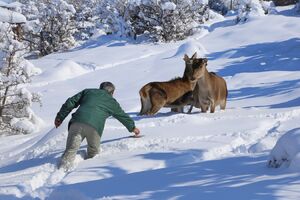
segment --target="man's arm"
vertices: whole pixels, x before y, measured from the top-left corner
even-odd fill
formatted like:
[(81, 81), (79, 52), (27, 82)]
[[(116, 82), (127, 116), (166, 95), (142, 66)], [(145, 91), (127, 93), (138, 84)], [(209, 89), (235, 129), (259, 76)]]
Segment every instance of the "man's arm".
[(137, 128), (135, 126), (134, 120), (127, 114), (124, 111), (121, 107), (119, 103), (114, 99), (114, 104), (113, 109), (111, 113), (111, 115), (117, 119), (119, 121), (126, 127), (129, 132), (134, 132), (136, 137), (140, 134), (140, 130)]
[(73, 109), (79, 106), (80, 100), (83, 94), (83, 90), (75, 95), (67, 99), (65, 103), (62, 106), (59, 112), (57, 113), (54, 124), (55, 124), (56, 129), (57, 128)]

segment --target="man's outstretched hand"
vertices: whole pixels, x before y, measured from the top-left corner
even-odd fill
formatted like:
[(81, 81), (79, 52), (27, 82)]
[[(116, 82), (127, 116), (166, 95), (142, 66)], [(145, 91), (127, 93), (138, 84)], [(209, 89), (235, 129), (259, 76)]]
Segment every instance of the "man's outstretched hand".
[(56, 128), (57, 128), (61, 125), (62, 121), (60, 119), (56, 118), (54, 122)]
[(140, 130), (139, 129), (135, 127), (132, 132), (136, 135), (133, 136), (137, 138), (140, 137), (139, 133), (140, 135)]

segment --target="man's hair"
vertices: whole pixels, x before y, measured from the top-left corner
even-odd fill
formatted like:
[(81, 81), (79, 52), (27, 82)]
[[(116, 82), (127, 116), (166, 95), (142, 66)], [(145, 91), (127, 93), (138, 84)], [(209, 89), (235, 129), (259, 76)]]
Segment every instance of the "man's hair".
[(110, 93), (112, 95), (114, 93), (115, 87), (111, 82), (102, 82), (100, 85), (100, 89), (103, 89)]

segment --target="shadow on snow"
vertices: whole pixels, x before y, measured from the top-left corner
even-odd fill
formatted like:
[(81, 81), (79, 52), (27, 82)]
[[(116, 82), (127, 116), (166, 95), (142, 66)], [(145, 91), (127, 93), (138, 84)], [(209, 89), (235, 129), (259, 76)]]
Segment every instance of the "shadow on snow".
[(209, 55), (209, 60), (215, 60), (224, 57), (228, 57), (234, 59), (240, 59), (240, 61), (236, 61), (218, 71), (221, 76), (233, 76), (239, 73), (246, 73), (268, 71), (299, 71), (300, 69), (299, 65), (300, 61), (299, 46), (300, 48), (300, 38), (293, 38), (288, 40), (279, 42), (264, 43), (258, 44), (254, 44), (234, 49), (230, 49), (225, 51), (213, 53)]
[[(285, 41), (255, 44), (254, 44), (211, 54), (209, 56), (212, 61), (224, 57), (226, 57), (237, 60), (224, 67), (218, 71), (218, 74), (222, 76), (233, 76), (240, 73), (250, 73), (272, 71), (300, 71), (300, 56), (299, 52), (300, 42), (300, 38), (293, 38)], [(264, 96), (274, 96), (290, 92), (300, 87), (300, 77), (299, 79), (279, 82), (274, 79), (274, 84), (260, 87), (247, 87), (236, 90), (230, 90), (228, 99), (243, 99)], [(288, 100), (289, 101), (268, 105), (272, 108), (280, 108), (296, 106), (300, 106), (300, 97), (297, 98)]]
[[(294, 80), (288, 81), (278, 82), (272, 85), (267, 86), (255, 87), (247, 87), (239, 89), (229, 91), (229, 100), (232, 99), (239, 100), (251, 98), (263, 97), (270, 97), (278, 95), (282, 95), (292, 93), (295, 89), (300, 88), (300, 77), (298, 80)], [(284, 108), (289, 107), (300, 106), (300, 96), (293, 99), (289, 100), (285, 102), (277, 103), (267, 102), (271, 104), (265, 106), (267, 106), (271, 108)], [(258, 105), (257, 105), (256, 107), (262, 107)], [(253, 108), (253, 105), (249, 106)]]
[[(171, 198), (192, 200), (194, 199), (217, 200), (225, 197), (228, 199), (242, 199), (246, 200), (255, 199), (272, 200), (277, 197), (276, 190), (300, 180), (296, 174), (290, 174), (280, 169), (267, 169), (266, 164), (267, 156), (260, 156), (258, 157), (238, 157), (187, 164), (166, 168), (127, 174), (111, 168), (111, 173), (120, 175), (117, 177), (113, 177), (104, 179), (58, 186), (48, 199), (57, 199), (63, 197), (72, 197), (73, 192), (80, 193), (84, 199), (94, 199), (103, 197), (107, 197), (129, 199), (171, 199)], [(151, 153), (143, 155), (145, 159), (165, 159), (167, 163), (171, 157), (178, 156), (173, 153)]]

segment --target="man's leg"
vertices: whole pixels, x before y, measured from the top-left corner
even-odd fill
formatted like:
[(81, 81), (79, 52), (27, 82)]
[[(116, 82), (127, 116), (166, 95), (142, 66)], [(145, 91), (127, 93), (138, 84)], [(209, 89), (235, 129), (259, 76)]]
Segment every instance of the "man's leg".
[(86, 125), (84, 133), (84, 135), (86, 138), (88, 146), (87, 149), (87, 159), (91, 158), (98, 154), (100, 150), (100, 137), (97, 131), (92, 127), (88, 125)]
[(83, 138), (81, 134), (83, 129), (79, 123), (72, 123), (69, 130), (66, 147), (65, 151), (62, 157), (58, 167), (59, 169), (62, 168), (66, 170), (68, 170), (73, 166), (73, 162), (75, 158), (77, 152), (80, 147), (81, 141), (82, 143)]

